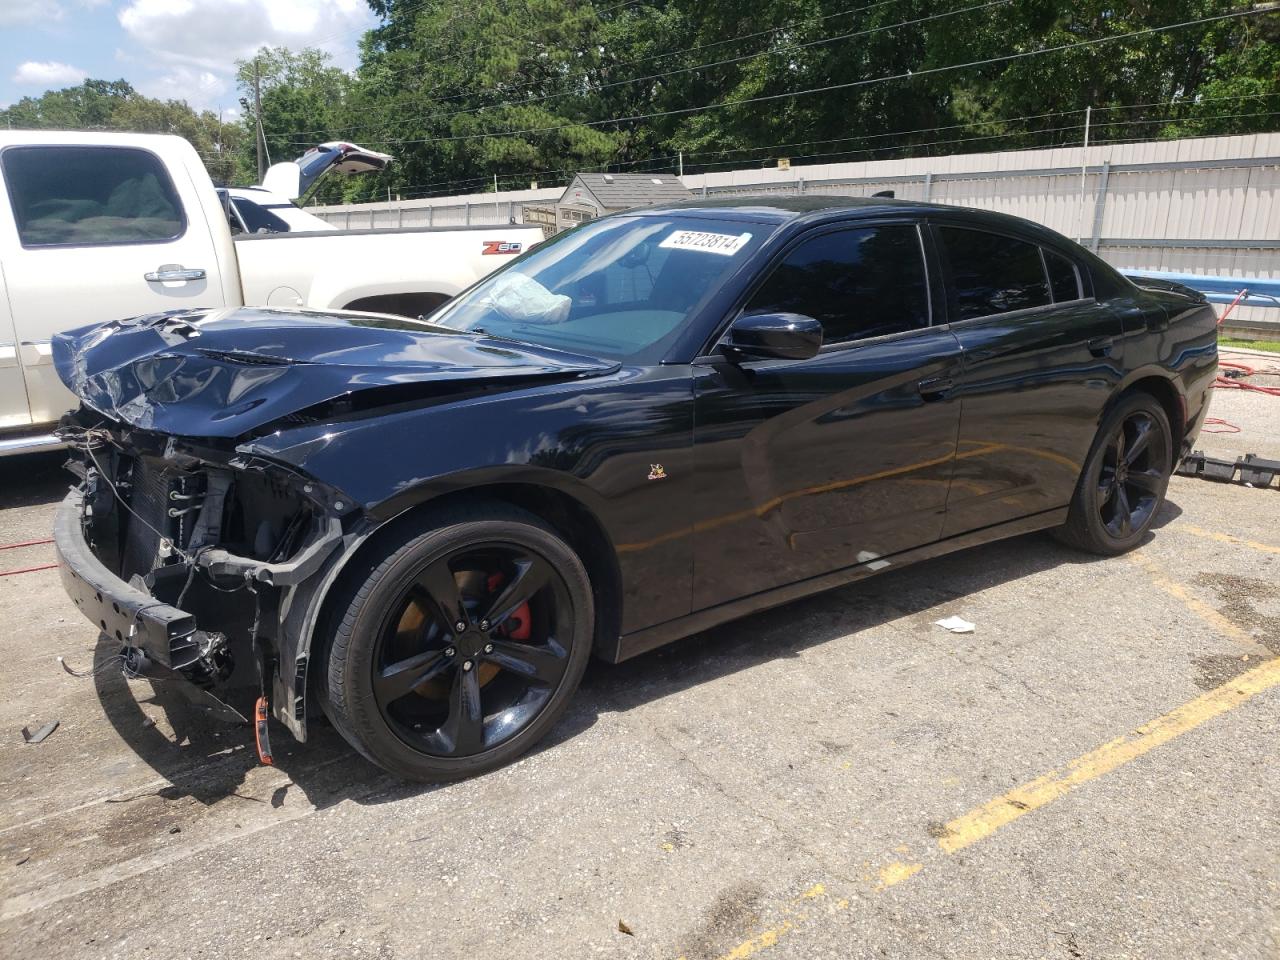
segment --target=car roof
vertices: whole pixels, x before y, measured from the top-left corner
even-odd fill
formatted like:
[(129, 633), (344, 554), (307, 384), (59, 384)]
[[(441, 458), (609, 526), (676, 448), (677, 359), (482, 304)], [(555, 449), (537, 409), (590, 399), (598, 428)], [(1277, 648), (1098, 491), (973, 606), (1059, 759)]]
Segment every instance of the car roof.
[(629, 210), (614, 216), (651, 216), (676, 213), (707, 216), (718, 219), (771, 224), (779, 227), (798, 222), (809, 224), (849, 219), (851, 214), (869, 216), (934, 216), (963, 221), (975, 227), (986, 227), (997, 231), (1010, 228), (1037, 235), (1041, 241), (1063, 243), (1064, 237), (1040, 224), (1009, 214), (948, 204), (907, 200), (890, 197), (866, 197), (819, 195), (802, 195), (788, 196), (764, 194), (755, 196), (703, 197), (684, 202), (663, 204)]

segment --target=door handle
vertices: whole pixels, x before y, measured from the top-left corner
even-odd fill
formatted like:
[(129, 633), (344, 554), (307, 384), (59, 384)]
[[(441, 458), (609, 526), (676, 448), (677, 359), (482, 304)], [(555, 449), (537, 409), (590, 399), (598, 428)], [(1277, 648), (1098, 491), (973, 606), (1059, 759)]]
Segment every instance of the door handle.
[(1099, 358), (1110, 356), (1114, 343), (1114, 338), (1109, 336), (1093, 338), (1087, 342), (1087, 347), (1092, 356)]
[(23, 364), (29, 367), (52, 364), (52, 348), (51, 341), (21, 341), (21, 357)]
[(143, 278), (149, 282), (185, 282), (206, 279), (206, 272), (205, 268), (185, 268), (179, 264), (163, 264), (154, 271), (145, 273)]
[(954, 379), (948, 376), (939, 376), (920, 380), (917, 384), (917, 389), (920, 395), (927, 401), (939, 399), (954, 388)]

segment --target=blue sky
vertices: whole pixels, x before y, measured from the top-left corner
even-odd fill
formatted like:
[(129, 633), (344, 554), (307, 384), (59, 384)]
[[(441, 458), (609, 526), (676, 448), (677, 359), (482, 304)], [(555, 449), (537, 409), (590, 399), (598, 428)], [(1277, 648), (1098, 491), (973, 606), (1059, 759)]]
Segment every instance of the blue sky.
[(332, 53), (339, 64), (350, 69), (355, 63), (359, 36), (376, 22), (364, 0), (0, 0), (0, 105), (7, 105), (25, 96), (80, 83), (85, 77), (127, 80), (143, 93), (164, 99), (184, 99), (197, 108), (222, 109), (231, 115), (239, 106), (234, 83), (234, 62), (264, 45), (291, 47), (318, 46)]

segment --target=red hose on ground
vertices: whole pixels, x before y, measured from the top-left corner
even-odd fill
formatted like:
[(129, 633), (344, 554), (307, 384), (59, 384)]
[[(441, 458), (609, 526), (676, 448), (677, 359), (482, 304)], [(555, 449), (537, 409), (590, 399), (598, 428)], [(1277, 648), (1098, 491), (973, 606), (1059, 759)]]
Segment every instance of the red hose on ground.
[[(1205, 418), (1203, 433), (1218, 434), (1233, 434), (1242, 432), (1241, 428), (1237, 425), (1221, 418)], [(1222, 429), (1209, 429), (1212, 427), (1217, 427)]]
[[(1218, 375), (1215, 380), (1213, 386), (1217, 388), (1242, 390), (1261, 393), (1271, 396), (1280, 397), (1280, 387), (1268, 387), (1245, 383), (1240, 379)], [(1220, 361), (1219, 367), (1244, 371), (1240, 377), (1249, 377), (1255, 373), (1255, 368), (1239, 363)]]
[(41, 539), (21, 542), (3, 545), (0, 545), (0, 550), (4, 550), (49, 544), (55, 542), (51, 539)]
[[(58, 564), (54, 563), (30, 567), (0, 571), (0, 577), (10, 576), (56, 568)], [(5, 550), (45, 545), (53, 543), (53, 539), (40, 539), (0, 545), (0, 551)]]
[(45, 570), (54, 569), (58, 567), (58, 563), (53, 563), (37, 566), (4, 571), (0, 571), (0, 577), (10, 576)]

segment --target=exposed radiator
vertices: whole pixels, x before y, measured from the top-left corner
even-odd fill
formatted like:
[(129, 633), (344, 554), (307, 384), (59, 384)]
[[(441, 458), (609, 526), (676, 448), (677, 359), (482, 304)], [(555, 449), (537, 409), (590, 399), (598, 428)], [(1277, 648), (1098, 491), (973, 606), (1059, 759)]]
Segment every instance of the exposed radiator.
[(128, 516), (121, 575), (128, 582), (135, 574), (146, 576), (158, 565), (160, 535), (157, 531), (169, 532), (171, 524), (167, 511), (170, 504), (169, 493), (173, 485), (173, 476), (152, 465), (146, 458), (139, 458), (134, 465), (130, 503), (133, 513)]

